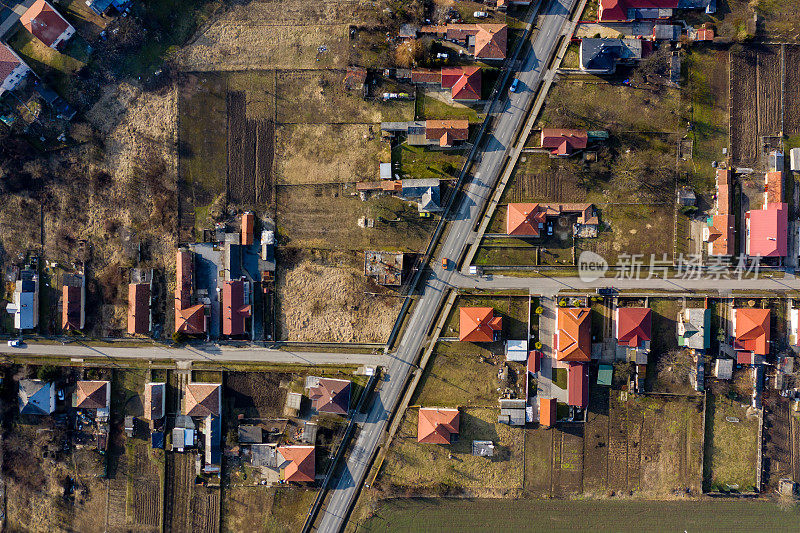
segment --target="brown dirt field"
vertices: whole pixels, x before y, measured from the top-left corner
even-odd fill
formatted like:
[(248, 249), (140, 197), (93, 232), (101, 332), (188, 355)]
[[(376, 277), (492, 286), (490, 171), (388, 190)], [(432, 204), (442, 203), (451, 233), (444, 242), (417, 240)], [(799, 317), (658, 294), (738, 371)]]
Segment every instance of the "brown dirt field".
[(229, 91), (226, 100), (228, 165), (227, 174), (227, 182), (228, 198), (231, 203), (250, 207), (258, 203), (270, 203), (272, 189), (271, 184), (272, 164), (274, 153), (274, 124), (272, 120), (260, 119), (247, 119), (246, 114), (247, 93), (243, 91)]
[(760, 135), (778, 135), (781, 131), (781, 51), (779, 46), (765, 46), (759, 48), (757, 64), (759, 129)]
[(730, 119), (731, 131), (731, 156), (734, 162), (744, 164), (754, 164), (758, 159), (758, 116), (753, 111), (753, 98), (757, 90), (755, 67), (757, 56), (750, 49), (745, 49), (740, 53), (730, 52), (730, 71), (731, 75), (730, 94), (731, 115)]
[[(346, 68), (349, 55), (349, 24), (373, 18), (368, 12), (367, 3), (347, 0), (309, 3), (301, 0), (291, 0), (287, 2), (253, 2), (235, 7), (200, 31), (193, 41), (180, 52), (180, 61), (187, 70), (241, 70), (263, 65), (281, 69), (304, 68)], [(327, 52), (318, 53), (319, 46), (326, 46)], [(321, 24), (307, 24), (318, 20)]]
[(164, 524), (165, 532), (179, 533), (184, 532), (189, 533), (193, 531), (193, 516), (190, 508), (193, 499), (195, 472), (194, 458), (191, 454), (187, 454), (167, 452), (166, 457), (165, 482), (165, 492), (167, 503), (165, 507)]
[(357, 125), (315, 124), (313, 125), (283, 125), (278, 128), (276, 134), (276, 182), (282, 184), (350, 183), (360, 181), (374, 181), (379, 179), (378, 163), (390, 161), (389, 146), (380, 139), (380, 127), (376, 125)]
[(191, 503), (191, 531), (194, 533), (215, 533), (219, 531), (220, 527), (220, 503), (221, 497), (219, 488), (214, 488), (199, 486), (195, 485)]
[(291, 380), (291, 374), (269, 372), (228, 372), (225, 378), (225, 392), (223, 396), (226, 402), (230, 402), (234, 417), (241, 413), (247, 418), (263, 418), (276, 417), (282, 414), (287, 389), (281, 386), (282, 382), (287, 382)]
[(545, 154), (530, 154), (523, 154), (516, 172), (504, 197), (504, 201), (511, 202), (534, 201), (568, 201), (580, 202), (586, 197), (586, 190), (578, 186), (578, 179), (576, 175), (578, 163), (574, 161), (553, 161)]
[(574, 424), (570, 426), (566, 425), (556, 430), (553, 436), (553, 452), (552, 483), (551, 492), (554, 497), (565, 497), (582, 493), (583, 489), (583, 451), (584, 429), (582, 424)]
[(800, 132), (800, 95), (800, 46), (785, 46), (785, 72), (786, 76), (785, 85), (785, 97), (787, 105), (785, 107), (785, 123), (784, 127), (787, 134), (794, 135)]
[(267, 520), (272, 508), (275, 496), (275, 489), (259, 486), (253, 487), (234, 487), (226, 488), (223, 497), (223, 518), (221, 531), (225, 532), (246, 533), (259, 533), (265, 530)]
[(323, 254), (306, 254), (290, 262), (279, 261), (278, 284), (279, 317), (280, 339), (294, 341), (371, 342), (385, 342), (390, 332), (402, 304), (402, 299), (390, 296), (375, 296), (365, 293), (392, 294), (389, 290), (375, 284), (363, 274), (362, 254), (332, 252)]

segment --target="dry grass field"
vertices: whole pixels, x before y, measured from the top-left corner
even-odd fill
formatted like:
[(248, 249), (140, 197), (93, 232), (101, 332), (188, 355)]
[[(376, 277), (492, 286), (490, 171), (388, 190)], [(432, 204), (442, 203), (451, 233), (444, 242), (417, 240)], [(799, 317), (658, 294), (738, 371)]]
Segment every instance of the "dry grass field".
[(265, 530), (272, 510), (275, 497), (275, 489), (260, 486), (244, 487), (230, 486), (223, 490), (221, 531), (233, 533), (259, 533)]
[[(459, 440), (450, 445), (421, 444), (417, 442), (417, 429), (418, 413), (416, 409), (409, 409), (384, 462), (379, 482), (396, 494), (437, 495), (462, 492), (475, 496), (517, 496), (522, 488), (522, 464), (523, 430), (497, 423), (498, 408), (463, 408), (461, 412)], [(472, 440), (491, 440), (495, 446), (495, 455), (490, 458), (471, 455)]]
[(276, 131), (276, 179), (278, 185), (318, 184), (331, 183), (350, 183), (360, 181), (377, 181), (379, 177), (378, 162), (389, 162), (390, 156), (388, 144), (380, 140), (380, 125), (354, 124), (299, 124), (297, 125), (281, 125)]
[(707, 401), (707, 425), (706, 429), (704, 483), (706, 490), (736, 490), (740, 492), (749, 492), (755, 487), (756, 467), (756, 459), (758, 451), (758, 419), (753, 412), (751, 416), (747, 407), (726, 397), (709, 393)]

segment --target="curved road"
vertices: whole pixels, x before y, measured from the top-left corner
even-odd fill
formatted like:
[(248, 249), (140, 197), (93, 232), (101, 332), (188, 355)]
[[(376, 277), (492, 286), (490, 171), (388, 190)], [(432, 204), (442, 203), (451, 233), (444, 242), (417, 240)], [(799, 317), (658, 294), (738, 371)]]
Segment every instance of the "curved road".
[(386, 367), (387, 380), (375, 395), (353, 449), (340, 474), (331, 480), (331, 490), (327, 506), (321, 510), (318, 530), (327, 533), (336, 533), (343, 529), (389, 418), (401, 396), (405, 384), (448, 290), (453, 272), (441, 268), (441, 259), (446, 258), (457, 263), (464, 254), (469, 236), (486, 205), (500, 176), (507, 153), (541, 82), (560, 37), (566, 28), (570, 13), (576, 0), (544, 0), (547, 4), (540, 13), (540, 22), (531, 47), (527, 51), (518, 75), (520, 92), (508, 94), (500, 103), (503, 111), (496, 116), (488, 139), (480, 152), (481, 157), (473, 178), (450, 217), (449, 230), (441, 246), (432, 271), (426, 273), (420, 281), (421, 293), (396, 351)]

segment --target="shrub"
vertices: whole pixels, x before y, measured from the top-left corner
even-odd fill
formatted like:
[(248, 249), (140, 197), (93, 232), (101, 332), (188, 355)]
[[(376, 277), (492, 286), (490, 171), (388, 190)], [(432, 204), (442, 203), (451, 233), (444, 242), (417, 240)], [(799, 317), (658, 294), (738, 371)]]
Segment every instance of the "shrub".
[(44, 381), (49, 382), (54, 382), (60, 377), (61, 373), (60, 368), (53, 365), (43, 365), (37, 369), (37, 378)]

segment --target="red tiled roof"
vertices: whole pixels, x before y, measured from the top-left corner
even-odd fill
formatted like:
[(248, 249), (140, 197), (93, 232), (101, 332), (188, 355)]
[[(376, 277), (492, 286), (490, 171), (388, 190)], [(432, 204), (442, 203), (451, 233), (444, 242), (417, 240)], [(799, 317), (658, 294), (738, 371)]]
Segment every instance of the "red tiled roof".
[(588, 374), (587, 365), (580, 363), (570, 363), (568, 370), (568, 405), (584, 408), (587, 406), (588, 394)]
[(223, 322), (222, 327), (224, 335), (236, 336), (245, 334), (245, 318), (251, 316), (251, 306), (246, 304), (244, 300), (244, 281), (240, 280), (230, 280), (224, 282), (222, 294), (222, 318)]
[(543, 128), (541, 132), (541, 142), (542, 148), (550, 149), (552, 154), (561, 155), (571, 155), (575, 150), (587, 148), (588, 140), (588, 135), (586, 131), (580, 130)]
[(70, 26), (64, 18), (48, 3), (44, 0), (36, 0), (20, 18), (20, 23), (30, 32), (47, 46), (51, 46)]
[(766, 355), (769, 353), (770, 330), (770, 309), (739, 308), (735, 309), (736, 317), (734, 348), (738, 350), (742, 350), (751, 351), (757, 354)]
[(539, 237), (540, 233), (539, 224), (544, 223), (546, 218), (546, 210), (536, 203), (512, 203), (507, 206), (506, 234), (510, 235)]
[(442, 83), (442, 72), (437, 70), (425, 69), (412, 69), (412, 75), (411, 79), (412, 83)]
[(676, 9), (678, 6), (678, 0), (601, 0), (598, 13), (598, 20), (603, 21), (621, 21), (628, 20), (627, 13), (627, 9), (658, 8), (667, 8)]
[(67, 330), (77, 330), (81, 329), (82, 289), (78, 286), (64, 286), (62, 296), (62, 329)]
[(185, 391), (185, 415), (197, 417), (219, 416), (221, 409), (221, 385), (216, 383), (189, 382), (186, 386)]
[(709, 235), (708, 242), (712, 244), (710, 255), (731, 255), (733, 242), (735, 221), (733, 215), (724, 214), (726, 215), (714, 215), (712, 218), (712, 226), (709, 227)]
[(466, 141), (469, 136), (469, 124), (467, 120), (460, 120), (452, 119), (450, 120), (426, 120), (425, 124), (426, 130), (426, 139), (431, 140), (438, 139), (441, 146), (450, 146), (457, 141)]
[(445, 28), (439, 27), (423, 28), (423, 33), (439, 33), (446, 32), (447, 39), (457, 41), (466, 41), (468, 36), (475, 36), (474, 57), (488, 59), (505, 59), (506, 54), (508, 31), (507, 25), (503, 24), (449, 24)]
[(453, 100), (480, 100), (481, 96), (481, 87), (482, 81), (481, 68), (476, 66), (444, 68), (441, 71), (441, 84), (443, 88), (451, 88), (451, 93)]
[(178, 250), (176, 257), (176, 276), (175, 303), (175, 330), (190, 334), (201, 334), (206, 332), (206, 320), (202, 303), (191, 306), (191, 299), (193, 288), (193, 252), (185, 250)]
[(748, 221), (747, 252), (748, 256), (775, 257), (783, 257), (787, 256), (788, 238), (788, 206), (784, 203), (767, 204), (766, 209), (747, 211), (746, 216)]
[(617, 326), (618, 344), (621, 346), (638, 347), (645, 341), (651, 341), (651, 326), (652, 316), (650, 308), (617, 308)]
[(765, 179), (766, 199), (766, 204), (779, 203), (783, 202), (784, 187), (783, 172), (781, 171), (771, 171), (766, 173)]
[(556, 422), (557, 414), (557, 403), (555, 398), (544, 398), (540, 397), (539, 410), (539, 421), (542, 426), (550, 427)]
[(252, 245), (254, 241), (254, 224), (255, 218), (254, 213), (249, 212), (242, 214), (241, 225), (241, 245)]
[(130, 283), (129, 288), (128, 330), (130, 335), (141, 334), (148, 334), (150, 326), (150, 285), (147, 283)]
[(312, 401), (312, 405), (318, 412), (322, 412), (346, 415), (349, 410), (351, 383), (349, 380), (324, 378), (319, 380), (318, 386), (309, 388), (309, 397)]
[(529, 355), (527, 363), (527, 370), (530, 372), (535, 373), (540, 370), (541, 352), (537, 350), (529, 351)]
[(716, 174), (717, 200), (717, 214), (722, 215), (730, 213), (730, 188), (732, 171), (728, 168), (722, 169), (718, 167)]
[(557, 317), (558, 327), (556, 334), (557, 344), (557, 360), (564, 361), (586, 362), (590, 361), (591, 340), (590, 325), (590, 308), (559, 308)]
[(109, 387), (110, 385), (108, 381), (78, 381), (76, 385), (76, 393), (77, 395), (76, 408), (83, 409), (101, 409), (109, 407), (108, 402)]
[(0, 86), (4, 81), (21, 63), (21, 61), (5, 43), (0, 43)]
[(501, 330), (502, 324), (502, 317), (494, 317), (494, 310), (490, 307), (462, 307), (459, 309), (460, 315), (460, 333), (459, 340), (471, 342), (494, 342), (494, 332)]
[(313, 482), (315, 478), (315, 446), (282, 446), (277, 449), (282, 458), (290, 463), (283, 465), (279, 465), (283, 470), (284, 476), (284, 480), (288, 482)]
[(458, 409), (420, 408), (418, 416), (418, 442), (422, 443), (445, 444), (450, 444), (450, 438), (452, 434), (458, 434), (459, 430), (460, 414)]

